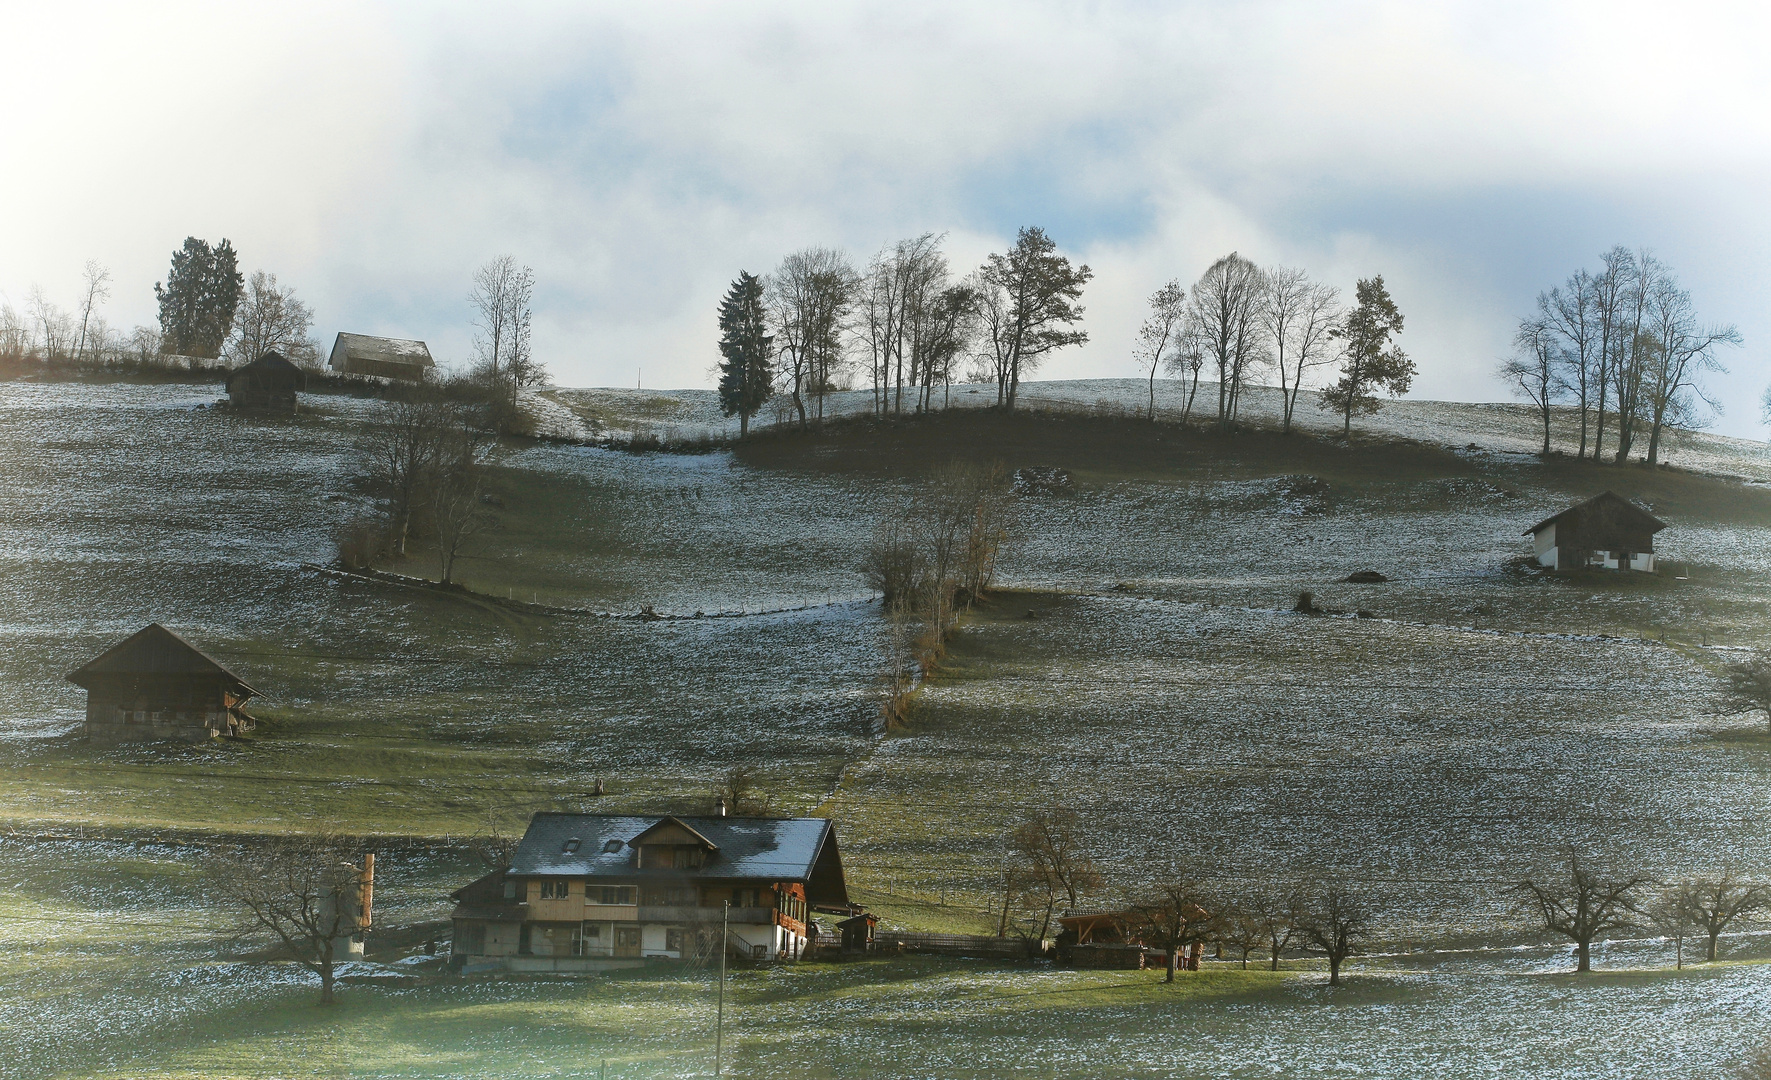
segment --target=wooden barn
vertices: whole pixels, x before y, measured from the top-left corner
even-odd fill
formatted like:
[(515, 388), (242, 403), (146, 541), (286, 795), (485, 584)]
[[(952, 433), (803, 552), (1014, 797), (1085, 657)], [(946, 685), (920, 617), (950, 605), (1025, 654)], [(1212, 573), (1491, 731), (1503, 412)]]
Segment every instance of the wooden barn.
[(172, 631), (154, 622), (65, 677), (87, 691), (86, 732), (93, 741), (104, 743), (155, 740), (196, 742), (250, 730), (255, 724), (241, 706), (258, 693), (232, 672)]
[(341, 332), (337, 334), (328, 365), (338, 373), (411, 382), (423, 382), (435, 365), (425, 341), (379, 337)]
[(293, 412), (297, 409), (297, 394), (307, 388), (306, 372), (274, 351), (264, 353), (258, 359), (231, 372), (226, 384), (230, 402), (237, 409), (260, 411)]
[(1540, 565), (1556, 570), (1570, 570), (1587, 567), (1655, 572), (1654, 534), (1665, 528), (1665, 524), (1640, 507), (1608, 490), (1542, 521), (1524, 532), (1534, 538), (1534, 554)]
[(810, 942), (809, 914), (814, 908), (852, 913), (832, 822), (826, 819), (724, 816), (642, 817), (560, 813), (535, 814), (507, 869), (488, 874), (454, 893), (452, 953), (455, 964), (475, 970), (588, 973), (664, 960), (704, 962), (718, 959), (724, 923), (724, 947), (729, 953), (755, 960), (798, 959)]

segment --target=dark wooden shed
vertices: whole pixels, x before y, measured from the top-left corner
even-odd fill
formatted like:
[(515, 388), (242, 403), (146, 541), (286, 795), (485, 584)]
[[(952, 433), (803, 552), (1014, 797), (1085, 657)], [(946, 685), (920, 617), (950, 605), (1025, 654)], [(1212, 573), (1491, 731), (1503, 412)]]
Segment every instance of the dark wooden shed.
[(258, 693), (238, 676), (175, 633), (154, 622), (65, 677), (87, 691), (86, 731), (97, 742), (168, 740), (195, 742), (252, 729), (254, 721), (241, 706)]
[(307, 377), (303, 370), (276, 352), (266, 352), (256, 360), (230, 373), (226, 384), (231, 404), (238, 409), (261, 411), (294, 412), (297, 408), (297, 393), (306, 389)]
[(1639, 506), (1608, 490), (1550, 517), (1524, 531), (1534, 538), (1534, 554), (1540, 565), (1557, 570), (1571, 570), (1587, 566), (1655, 572), (1654, 535), (1666, 527), (1664, 523)]

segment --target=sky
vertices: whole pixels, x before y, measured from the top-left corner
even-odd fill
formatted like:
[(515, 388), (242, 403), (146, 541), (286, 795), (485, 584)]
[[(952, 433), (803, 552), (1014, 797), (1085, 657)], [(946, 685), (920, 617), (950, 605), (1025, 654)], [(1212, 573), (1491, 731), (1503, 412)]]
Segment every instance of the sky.
[(270, 270), (312, 306), (323, 346), (339, 331), (423, 338), (445, 365), (471, 356), (470, 278), (477, 265), (507, 253), (536, 271), (535, 351), (560, 385), (709, 386), (716, 357), (715, 305), (738, 271), (765, 272), (798, 247), (836, 245), (861, 262), (901, 237), (938, 232), (960, 274), (1034, 224), (1097, 274), (1084, 295), (1089, 343), (1051, 357), (1040, 378), (1136, 376), (1131, 347), (1148, 295), (1172, 277), (1189, 284), (1221, 254), (1302, 268), (1350, 294), (1357, 279), (1382, 273), (1407, 321), (1400, 342), (1419, 365), (1413, 397), (1494, 401), (1508, 396), (1493, 372), (1535, 296), (1617, 243), (1649, 249), (1678, 272), (1706, 321), (1738, 325), (1746, 344), (1724, 353), (1716, 431), (1763, 438), (1759, 398), (1770, 378), (1771, 70), (1761, 55), (1771, 27), (1764, 5), (1510, 2), (822, 3), (34, 3), (0, 0), (12, 47), (0, 80), (0, 300), (22, 311), (33, 286), (64, 308), (76, 305), (82, 264), (96, 258), (115, 278), (103, 316), (121, 328), (155, 321), (153, 286), (186, 236), (233, 241), (245, 271)]

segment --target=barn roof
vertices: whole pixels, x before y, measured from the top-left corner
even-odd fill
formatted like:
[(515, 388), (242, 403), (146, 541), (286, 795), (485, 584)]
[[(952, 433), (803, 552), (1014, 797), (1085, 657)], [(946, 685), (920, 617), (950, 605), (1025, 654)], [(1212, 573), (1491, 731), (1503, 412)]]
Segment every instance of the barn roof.
[(830, 819), (697, 816), (682, 817), (597, 815), (547, 812), (535, 814), (513, 857), (509, 873), (521, 875), (632, 876), (635, 871), (630, 844), (663, 823), (674, 822), (703, 837), (717, 850), (695, 874), (713, 878), (752, 878), (776, 881), (807, 881), (826, 846), (835, 846)]
[(305, 383), (306, 374), (301, 368), (275, 351), (267, 351), (251, 362), (231, 372), (228, 379), (230, 387), (235, 378), (247, 374), (255, 375), (261, 378), (282, 378)]
[(1571, 518), (1580, 519), (1604, 513), (1652, 533), (1664, 529), (1666, 525), (1638, 505), (1608, 490), (1592, 498), (1568, 508), (1526, 529), (1524, 535), (1535, 534), (1560, 521)]
[(420, 340), (391, 338), (339, 332), (329, 359), (333, 367), (339, 367), (345, 359), (358, 359), (423, 367), (435, 366), (425, 342)]
[(218, 676), (229, 680), (248, 697), (258, 693), (231, 671), (177, 634), (157, 623), (152, 623), (65, 676), (66, 680), (87, 688), (93, 677), (104, 675), (185, 675)]

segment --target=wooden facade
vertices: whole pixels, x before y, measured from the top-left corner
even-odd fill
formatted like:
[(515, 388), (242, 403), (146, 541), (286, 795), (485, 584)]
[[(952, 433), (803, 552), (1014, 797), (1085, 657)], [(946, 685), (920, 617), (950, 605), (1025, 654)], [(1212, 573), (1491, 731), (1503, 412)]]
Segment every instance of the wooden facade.
[(306, 372), (276, 352), (267, 352), (252, 362), (230, 373), (226, 385), (231, 405), (238, 409), (255, 411), (296, 412), (298, 405), (298, 392), (306, 390)]
[(165, 740), (196, 742), (250, 730), (255, 722), (242, 705), (258, 693), (238, 676), (175, 633), (154, 622), (65, 677), (87, 691), (85, 731), (94, 742)]
[(829, 820), (726, 817), (641, 817), (539, 813), (532, 821), (508, 869), (486, 875), (454, 894), (452, 955), (459, 966), (520, 971), (590, 972), (660, 960), (707, 962), (718, 958), (722, 925), (729, 925), (723, 945), (729, 955), (756, 960), (798, 959), (810, 940), (809, 916), (813, 908), (851, 912), (835, 835)]
[(1541, 566), (1566, 571), (1588, 567), (1655, 572), (1654, 535), (1667, 526), (1641, 507), (1607, 490), (1596, 497), (1569, 508), (1525, 530), (1534, 540), (1534, 556)]

